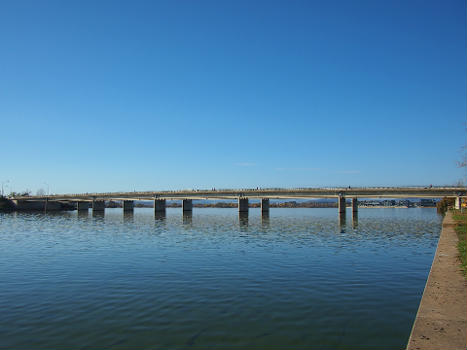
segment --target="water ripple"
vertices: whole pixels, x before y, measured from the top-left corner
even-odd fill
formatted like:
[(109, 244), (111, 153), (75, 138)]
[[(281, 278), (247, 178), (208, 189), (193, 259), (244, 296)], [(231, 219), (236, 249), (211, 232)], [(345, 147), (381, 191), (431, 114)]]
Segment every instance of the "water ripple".
[(136, 209), (134, 215), (123, 215), (120, 209), (108, 209), (104, 216), (79, 215), (75, 212), (57, 214), (27, 213), (0, 214), (0, 311), (0, 347), (12, 349), (89, 348), (129, 348), (166, 349), (227, 346), (289, 348), (294, 346), (343, 348), (386, 347), (401, 348), (405, 346), (432, 260), (440, 230), (440, 219), (433, 209), (360, 209), (358, 225), (348, 219), (346, 225), (339, 225), (335, 209), (272, 209), (269, 218), (261, 218), (259, 210), (251, 209), (248, 217), (240, 217), (234, 209), (195, 209), (193, 216), (182, 216), (180, 210), (168, 209), (166, 217), (155, 217), (151, 209)]

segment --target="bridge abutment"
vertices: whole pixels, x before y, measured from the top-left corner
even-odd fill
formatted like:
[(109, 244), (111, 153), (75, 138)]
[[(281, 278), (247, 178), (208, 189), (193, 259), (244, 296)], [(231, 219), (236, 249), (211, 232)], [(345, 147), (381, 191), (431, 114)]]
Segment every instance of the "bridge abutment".
[(241, 212), (248, 212), (249, 206), (248, 198), (243, 197), (239, 197), (241, 198), (238, 198), (238, 211)]
[(15, 206), (16, 209), (22, 211), (22, 210), (29, 211), (47, 211), (47, 207), (50, 210), (60, 210), (61, 207), (59, 202), (57, 202), (53, 201), (49, 203), (47, 199), (44, 200), (35, 201), (23, 200), (14, 200), (12, 201)]

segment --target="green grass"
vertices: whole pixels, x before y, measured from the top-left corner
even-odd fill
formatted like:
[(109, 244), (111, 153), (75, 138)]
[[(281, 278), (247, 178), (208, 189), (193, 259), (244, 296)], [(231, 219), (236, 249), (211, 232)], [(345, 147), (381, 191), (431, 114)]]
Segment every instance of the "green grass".
[(461, 266), (464, 274), (467, 278), (467, 263), (466, 250), (467, 246), (466, 242), (467, 236), (467, 211), (462, 212), (458, 210), (453, 210), (453, 217), (456, 221), (456, 225), (455, 229), (459, 240), (458, 244), (459, 256), (461, 262)]

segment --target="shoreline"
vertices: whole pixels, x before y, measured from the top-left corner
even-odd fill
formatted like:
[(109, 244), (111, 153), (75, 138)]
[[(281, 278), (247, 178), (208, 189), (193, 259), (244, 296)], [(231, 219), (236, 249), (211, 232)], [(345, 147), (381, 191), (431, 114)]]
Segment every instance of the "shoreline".
[(458, 238), (454, 228), (456, 224), (451, 212), (447, 212), (442, 224), (442, 228), (436, 251), (425, 287), (407, 345), (407, 350), (414, 350), (418, 349), (429, 350), (450, 349), (448, 350), (466, 349), (467, 337), (467, 284), (461, 270), (457, 246)]

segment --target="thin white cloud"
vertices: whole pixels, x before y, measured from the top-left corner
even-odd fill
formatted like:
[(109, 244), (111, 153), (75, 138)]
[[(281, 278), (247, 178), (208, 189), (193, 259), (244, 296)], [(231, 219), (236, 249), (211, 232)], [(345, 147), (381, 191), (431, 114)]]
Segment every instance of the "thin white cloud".
[(256, 163), (248, 162), (239, 162), (234, 164), (237, 166), (244, 167), (249, 167), (256, 166)]
[(278, 167), (280, 168), (275, 168), (276, 171), (317, 171), (321, 170), (321, 168), (303, 167)]
[(342, 174), (358, 174), (361, 172), (358, 170), (340, 170), (342, 171), (338, 171), (335, 173)]

